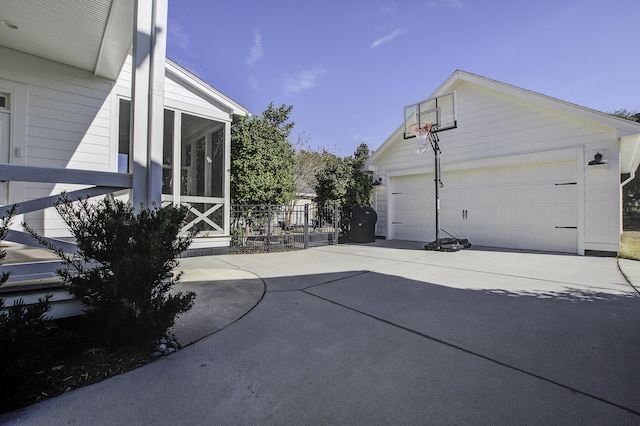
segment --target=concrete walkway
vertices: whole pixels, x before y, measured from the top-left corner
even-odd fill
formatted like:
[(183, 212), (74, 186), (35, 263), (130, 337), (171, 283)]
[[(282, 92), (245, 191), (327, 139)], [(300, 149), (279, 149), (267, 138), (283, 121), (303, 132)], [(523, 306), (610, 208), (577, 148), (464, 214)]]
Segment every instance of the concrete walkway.
[(613, 259), (551, 254), (470, 249), (456, 253), (426, 252), (416, 243), (381, 242), (364, 245), (340, 245), (286, 253), (222, 256), (183, 259), (184, 287), (198, 291), (197, 307), (178, 321), (176, 333), (182, 343), (194, 342), (179, 352), (141, 368), (0, 418), (6, 424), (50, 425), (83, 424), (105, 425), (136, 424), (283, 424), (492, 424), (640, 424), (640, 364), (637, 355), (640, 344), (640, 297), (624, 276), (640, 284), (640, 267), (634, 262)]

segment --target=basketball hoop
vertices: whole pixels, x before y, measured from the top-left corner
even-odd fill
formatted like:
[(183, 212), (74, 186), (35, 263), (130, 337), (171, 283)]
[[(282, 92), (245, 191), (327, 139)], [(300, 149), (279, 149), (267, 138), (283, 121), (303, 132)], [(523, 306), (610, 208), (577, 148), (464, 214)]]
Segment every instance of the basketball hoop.
[(435, 152), (437, 146), (434, 146), (434, 142), (436, 141), (436, 137), (435, 133), (432, 133), (434, 126), (432, 122), (425, 122), (423, 123), (415, 123), (409, 126), (409, 129), (413, 132), (417, 139), (419, 144), (420, 144), (424, 147), (422, 149), (418, 149), (417, 152), (419, 154), (426, 152), (430, 143)]
[(429, 141), (429, 136), (431, 133), (433, 127), (433, 123), (429, 122), (421, 123), (418, 122), (410, 125), (410, 129), (415, 135), (418, 141), (422, 145), (427, 145)]

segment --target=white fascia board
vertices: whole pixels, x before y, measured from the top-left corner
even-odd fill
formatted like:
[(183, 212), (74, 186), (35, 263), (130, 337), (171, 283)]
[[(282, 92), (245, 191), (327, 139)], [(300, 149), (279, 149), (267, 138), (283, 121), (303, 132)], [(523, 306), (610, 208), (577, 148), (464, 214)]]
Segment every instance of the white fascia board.
[(132, 44), (133, 32), (133, 2), (125, 0), (113, 0), (97, 59), (94, 72), (96, 76), (107, 78), (113, 80), (117, 78), (122, 69)]
[(383, 142), (379, 148), (375, 150), (373, 154), (368, 158), (364, 165), (363, 169), (374, 171), (376, 167), (375, 163), (384, 153), (390, 149), (400, 140), (404, 139), (403, 132), (404, 134), (404, 123), (398, 127), (395, 132), (391, 135)]
[(637, 134), (627, 135), (620, 138), (620, 173), (630, 173), (633, 177), (640, 163), (640, 133)]
[(181, 66), (167, 57), (166, 62), (166, 71), (181, 82), (189, 87), (217, 106), (226, 111), (230, 114), (243, 116), (249, 114), (248, 110), (237, 102), (216, 89), (212, 86), (185, 68)]

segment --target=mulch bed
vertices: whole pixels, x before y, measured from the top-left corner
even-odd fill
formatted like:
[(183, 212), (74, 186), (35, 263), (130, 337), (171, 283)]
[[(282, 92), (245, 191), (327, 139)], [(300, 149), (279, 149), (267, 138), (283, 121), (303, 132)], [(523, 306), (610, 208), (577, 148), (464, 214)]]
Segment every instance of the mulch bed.
[(114, 348), (104, 347), (83, 347), (75, 342), (75, 346), (69, 345), (69, 349), (58, 353), (46, 362), (45, 367), (29, 376), (19, 378), (19, 386), (14, 387), (12, 395), (5, 393), (0, 398), (0, 413), (6, 413), (62, 394), (81, 387), (93, 384), (114, 376), (136, 369), (153, 361), (158, 358), (151, 356), (154, 350), (152, 345)]

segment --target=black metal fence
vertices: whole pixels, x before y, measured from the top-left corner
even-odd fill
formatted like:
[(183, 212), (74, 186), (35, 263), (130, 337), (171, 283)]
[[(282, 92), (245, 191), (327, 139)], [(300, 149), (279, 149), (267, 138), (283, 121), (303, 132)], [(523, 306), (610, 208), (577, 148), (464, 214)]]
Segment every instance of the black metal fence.
[(315, 203), (291, 206), (283, 205), (233, 205), (231, 211), (231, 241), (229, 253), (250, 253), (288, 251), (322, 245), (337, 244), (339, 235), (339, 224), (342, 208), (338, 205), (319, 205)]

